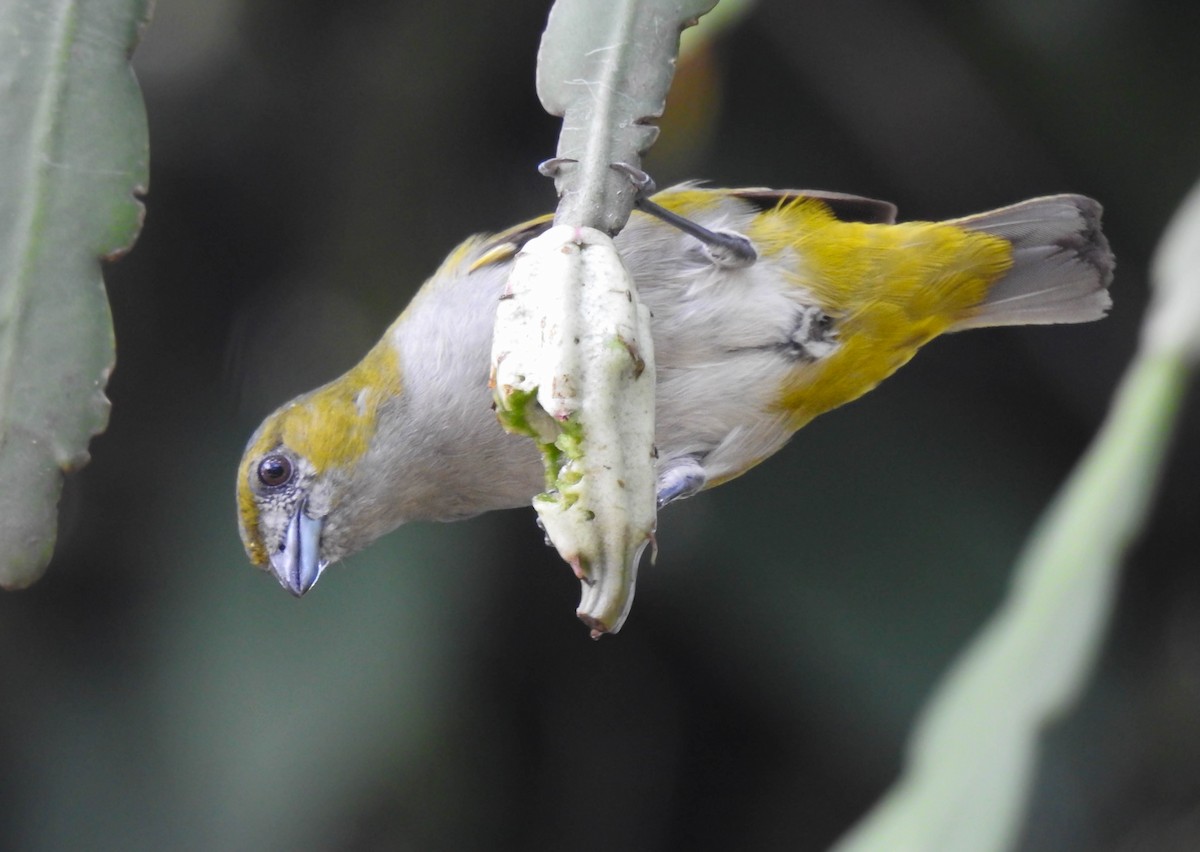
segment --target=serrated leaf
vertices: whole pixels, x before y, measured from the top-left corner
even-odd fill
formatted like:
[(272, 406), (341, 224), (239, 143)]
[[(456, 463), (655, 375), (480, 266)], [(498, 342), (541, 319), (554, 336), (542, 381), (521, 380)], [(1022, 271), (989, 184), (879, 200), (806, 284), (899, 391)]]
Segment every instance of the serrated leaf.
[(564, 117), (557, 155), (561, 165), (555, 181), (561, 200), (556, 221), (561, 224), (589, 226), (613, 235), (623, 227), (634, 202), (634, 190), (627, 176), (611, 170), (613, 162), (640, 167), (640, 155), (652, 145), (659, 131), (649, 121), (662, 115), (674, 70), (681, 31), (715, 6), (717, 0), (613, 0), (599, 4), (591, 0), (558, 0), (552, 8), (538, 54), (537, 90), (546, 112)]
[(41, 575), (53, 551), (63, 472), (86, 464), (88, 440), (106, 426), (109, 407), (103, 388), (115, 359), (111, 318), (99, 263), (128, 249), (139, 231), (143, 210), (135, 195), (144, 192), (148, 179), (148, 139), (144, 105), (128, 59), (150, 12), (150, 0), (8, 0), (0, 6), (0, 86), (4, 107), (0, 114), (0, 196), (0, 586), (24, 587)]

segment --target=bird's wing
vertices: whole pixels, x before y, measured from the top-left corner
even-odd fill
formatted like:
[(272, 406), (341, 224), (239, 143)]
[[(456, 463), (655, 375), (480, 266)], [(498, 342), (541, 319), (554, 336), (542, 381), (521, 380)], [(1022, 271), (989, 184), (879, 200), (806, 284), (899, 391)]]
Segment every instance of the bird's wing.
[(892, 224), (896, 223), (897, 209), (893, 203), (845, 193), (819, 190), (777, 190), (765, 188), (728, 189), (728, 194), (748, 200), (764, 208), (772, 207), (802, 198), (813, 198), (824, 202), (836, 218), (842, 221), (872, 224)]

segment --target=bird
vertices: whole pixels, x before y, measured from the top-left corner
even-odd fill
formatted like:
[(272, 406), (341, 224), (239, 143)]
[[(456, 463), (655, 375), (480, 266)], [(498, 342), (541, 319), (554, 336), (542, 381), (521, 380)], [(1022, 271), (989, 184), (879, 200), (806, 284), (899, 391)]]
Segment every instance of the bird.
[[(651, 315), (656, 371), (655, 404), (656, 488), (660, 507), (734, 479), (780, 450), (794, 433), (818, 416), (867, 394), (940, 334), (983, 327), (1089, 322), (1108, 313), (1115, 258), (1101, 229), (1101, 204), (1080, 194), (1051, 195), (952, 220), (897, 222), (895, 204), (854, 195), (816, 190), (722, 189), (688, 182), (654, 194), (613, 239)], [(454, 249), (360, 362), (340, 377), (285, 404), (266, 417), (249, 441), (237, 472), (238, 527), (248, 558), (296, 596), (305, 595), (327, 568), (408, 521), (456, 521), (493, 510), (525, 506), (546, 486), (542, 461), (532, 441), (505, 432), (497, 423), (489, 377), (493, 325), (507, 277), (520, 248), (553, 225), (551, 215), (494, 234), (471, 237)], [(713, 248), (713, 234), (750, 245), (748, 256), (733, 262)]]

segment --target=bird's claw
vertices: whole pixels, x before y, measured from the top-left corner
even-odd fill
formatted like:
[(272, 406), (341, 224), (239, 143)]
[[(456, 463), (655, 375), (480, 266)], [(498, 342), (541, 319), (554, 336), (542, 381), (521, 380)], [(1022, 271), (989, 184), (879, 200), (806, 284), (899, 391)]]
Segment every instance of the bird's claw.
[(703, 489), (707, 483), (707, 475), (696, 458), (689, 456), (677, 460), (659, 475), (656, 486), (657, 504), (659, 509), (676, 500), (683, 499), (694, 495)]

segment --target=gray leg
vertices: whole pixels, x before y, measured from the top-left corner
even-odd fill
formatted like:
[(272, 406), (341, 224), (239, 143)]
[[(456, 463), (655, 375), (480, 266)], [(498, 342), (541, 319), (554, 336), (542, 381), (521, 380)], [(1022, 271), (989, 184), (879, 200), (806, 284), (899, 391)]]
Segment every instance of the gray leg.
[[(652, 179), (647, 173), (626, 163), (614, 163), (609, 167), (628, 176), (637, 190), (635, 206), (643, 212), (655, 217), (700, 241), (704, 246), (710, 260), (717, 266), (728, 268), (743, 268), (753, 265), (757, 259), (757, 252), (749, 239), (740, 233), (725, 230), (713, 231), (662, 207), (648, 198), (656, 189)], [(542, 167), (557, 161), (546, 161)]]

